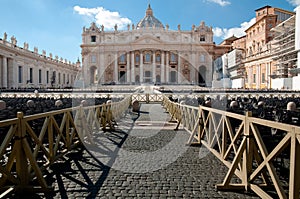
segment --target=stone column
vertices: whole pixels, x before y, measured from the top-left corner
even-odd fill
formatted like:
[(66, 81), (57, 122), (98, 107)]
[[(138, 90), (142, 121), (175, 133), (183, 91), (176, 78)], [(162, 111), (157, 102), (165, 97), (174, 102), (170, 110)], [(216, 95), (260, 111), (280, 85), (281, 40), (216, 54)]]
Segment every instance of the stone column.
[[(195, 56), (195, 52), (191, 52), (191, 62), (189, 62), (193, 64), (192, 65), (190, 69), (191, 69), (190, 72), (190, 82), (194, 84), (198, 84), (198, 82), (195, 82), (195, 78), (196, 74), (200, 73), (199, 72), (198, 69), (196, 65)], [(202, 77), (205, 78), (207, 77)]]
[(17, 86), (17, 81), (18, 77), (17, 70), (17, 64), (15, 60), (11, 58), (8, 58), (7, 61), (8, 78), (7, 76), (8, 83), (8, 87), (12, 87), (16, 88)]
[(114, 61), (114, 80), (117, 84), (118, 82), (118, 56), (116, 51)]
[(248, 87), (251, 88), (252, 88), (252, 86), (253, 80), (252, 82), (253, 78), (253, 66), (249, 66), (249, 70), (248, 81)]
[(126, 82), (128, 83), (132, 82), (130, 80), (130, 52), (128, 52), (127, 55), (127, 59), (126, 60), (127, 64), (126, 69)]
[(2, 86), (3, 87), (7, 88), (8, 84), (7, 85), (8, 81), (8, 75), (7, 77), (8, 73), (8, 68), (7, 61), (7, 57), (3, 57), (2, 62), (3, 69), (2, 71), (3, 73)]
[(257, 64), (256, 67), (256, 89), (260, 89), (260, 82), (261, 78), (260, 75), (261, 77), (260, 72), (261, 67), (260, 69), (260, 64)]
[(143, 61), (143, 53), (141, 50), (140, 55), (140, 83), (143, 83), (144, 81), (144, 77), (142, 76), (144, 76)]
[(267, 79), (266, 77), (267, 85), (268, 90), (270, 87), (270, 81), (271, 77), (270, 79), (271, 71), (271, 62), (267, 62), (266, 65), (266, 73)]
[(165, 53), (163, 50), (161, 53), (161, 68), (160, 66), (161, 70), (161, 83), (165, 83)]
[(134, 52), (131, 52), (131, 61), (130, 59), (131, 63), (131, 83), (135, 83), (135, 63), (134, 56)]
[(170, 83), (169, 74), (169, 52), (166, 52), (166, 83)]
[(100, 62), (99, 62), (100, 64), (98, 72), (98, 82), (102, 84), (103, 83), (105, 82), (105, 57), (103, 52), (101, 53), (100, 54)]
[(182, 79), (181, 81), (181, 61), (180, 52), (178, 52), (178, 64), (177, 77), (178, 75), (177, 79), (177, 83), (181, 83)]
[(155, 58), (156, 60), (155, 50), (153, 53), (153, 58), (152, 73), (152, 82), (154, 82), (155, 84), (156, 80), (156, 62)]
[(3, 67), (3, 59), (5, 58), (0, 56), (0, 88), (2, 88), (3, 73), (2, 71), (4, 70), (2, 69)]

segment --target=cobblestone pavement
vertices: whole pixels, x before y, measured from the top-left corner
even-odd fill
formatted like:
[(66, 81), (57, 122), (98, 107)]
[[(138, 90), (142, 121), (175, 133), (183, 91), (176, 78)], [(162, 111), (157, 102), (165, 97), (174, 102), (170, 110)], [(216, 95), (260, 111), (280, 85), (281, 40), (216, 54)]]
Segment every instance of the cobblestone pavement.
[[(164, 113), (161, 105), (142, 104), (140, 114), (127, 114), (127, 118), (119, 122), (115, 132), (103, 132), (94, 135), (94, 140), (87, 141), (84, 147), (80, 147), (69, 153), (61, 160), (52, 165), (46, 178), (49, 185), (54, 186), (54, 192), (43, 194), (36, 194), (30, 198), (38, 198), (258, 198), (252, 193), (224, 192), (215, 190), (215, 185), (222, 182), (228, 170), (221, 162), (210, 153), (202, 147), (196, 146), (185, 146), (189, 134), (183, 130), (173, 131), (175, 123), (163, 123), (170, 119), (167, 113)], [(89, 148), (89, 153), (85, 148)]]

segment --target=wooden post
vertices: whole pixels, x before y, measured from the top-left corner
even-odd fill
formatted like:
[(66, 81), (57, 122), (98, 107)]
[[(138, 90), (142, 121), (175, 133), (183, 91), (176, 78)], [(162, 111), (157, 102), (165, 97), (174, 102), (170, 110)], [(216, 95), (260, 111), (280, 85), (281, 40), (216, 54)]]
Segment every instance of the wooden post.
[(249, 117), (252, 117), (252, 112), (248, 111), (247, 111), (245, 115), (245, 122), (244, 131), (244, 135), (246, 138), (246, 149), (243, 154), (243, 159), (242, 164), (243, 162), (242, 168), (243, 172), (243, 177), (242, 182), (245, 187), (245, 190), (248, 191), (249, 185), (249, 177), (252, 171), (253, 153), (253, 147), (254, 143), (253, 138), (253, 134), (250, 129)]
[(15, 136), (15, 142), (14, 147), (16, 147), (16, 168), (17, 176), (19, 177), (20, 181), (20, 188), (23, 189), (28, 185), (29, 181), (28, 164), (26, 156), (24, 149), (22, 145), (22, 139), (26, 139), (26, 129), (25, 124), (23, 120), (23, 116), (24, 116), (23, 112), (19, 112), (17, 113), (18, 123), (18, 129)]
[[(290, 168), (289, 187), (289, 198), (291, 199), (295, 198), (299, 198), (300, 184), (300, 178), (299, 180), (300, 172), (300, 135), (296, 135), (295, 129), (293, 129), (294, 131), (292, 132), (291, 141), (291, 146), (290, 151), (291, 149), (290, 158)], [(299, 131), (299, 128), (296, 129)]]

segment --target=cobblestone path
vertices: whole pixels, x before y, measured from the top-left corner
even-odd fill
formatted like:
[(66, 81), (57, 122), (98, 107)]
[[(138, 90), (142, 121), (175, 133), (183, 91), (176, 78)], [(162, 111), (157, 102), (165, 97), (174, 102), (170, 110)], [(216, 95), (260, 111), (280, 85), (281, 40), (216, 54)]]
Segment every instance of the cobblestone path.
[[(125, 119), (119, 120), (116, 130), (112, 132), (94, 132), (92, 140), (87, 139), (85, 146), (80, 147), (69, 153), (60, 161), (52, 165), (46, 178), (49, 185), (54, 186), (54, 192), (46, 194), (37, 194), (30, 197), (35, 198), (258, 198), (252, 193), (224, 192), (215, 190), (215, 185), (222, 182), (228, 169), (216, 158), (203, 147), (195, 146), (186, 146), (185, 144), (188, 139), (188, 133), (183, 130), (174, 131), (175, 123), (168, 123), (170, 117), (159, 104), (142, 104), (140, 114), (134, 114), (128, 113)], [(88, 152), (85, 148), (89, 148)]]

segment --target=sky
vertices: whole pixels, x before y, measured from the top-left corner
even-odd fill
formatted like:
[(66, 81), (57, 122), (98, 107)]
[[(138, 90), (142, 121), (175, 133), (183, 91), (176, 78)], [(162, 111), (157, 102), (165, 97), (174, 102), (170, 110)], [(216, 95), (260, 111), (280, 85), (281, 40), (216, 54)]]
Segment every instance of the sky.
[(214, 41), (217, 45), (223, 40), (233, 35), (238, 37), (244, 35), (244, 31), (255, 22), (255, 10), (266, 5), (292, 11), (300, 4), (300, 0), (0, 0), (1, 6), (0, 19), (0, 37), (1, 39), (6, 31), (8, 40), (10, 40), (11, 36), (16, 36), (18, 46), (23, 47), (24, 42), (29, 43), (29, 50), (33, 51), (34, 47), (38, 48), (40, 54), (44, 49), (47, 54), (51, 53), (75, 63), (79, 57), (81, 61), (81, 51), (80, 47), (82, 40), (81, 36), (83, 27), (89, 27), (93, 21), (99, 26), (104, 25), (105, 30), (112, 30), (117, 23), (119, 29), (127, 29), (127, 24), (137, 24), (144, 16), (149, 3), (153, 11), (155, 17), (161, 21), (164, 25), (169, 24), (169, 29), (176, 30), (179, 23), (181, 26), (181, 30), (190, 30), (193, 24), (198, 26), (202, 20), (208, 26), (212, 26), (214, 34)]

